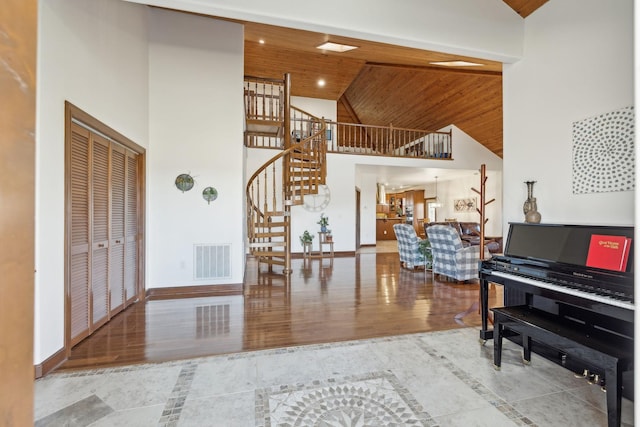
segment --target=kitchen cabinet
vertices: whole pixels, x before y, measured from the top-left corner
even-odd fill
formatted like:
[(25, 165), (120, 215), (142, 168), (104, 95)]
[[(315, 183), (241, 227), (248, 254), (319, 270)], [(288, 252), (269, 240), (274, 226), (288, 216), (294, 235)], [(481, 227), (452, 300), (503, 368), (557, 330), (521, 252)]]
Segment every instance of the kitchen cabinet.
[(387, 194), (387, 203), (389, 206), (389, 216), (392, 217), (395, 215), (400, 216), (404, 215), (404, 193), (394, 193), (390, 194)]
[(388, 218), (384, 219), (376, 219), (376, 240), (397, 240), (393, 229), (393, 224), (404, 223), (404, 218)]
[[(422, 230), (425, 213), (424, 206), (424, 190), (412, 190), (399, 193), (387, 193), (386, 198), (388, 209), (386, 212), (388, 218), (380, 218), (380, 215), (385, 211), (381, 208), (376, 208), (377, 216), (376, 236), (377, 240), (394, 240), (395, 238), (392, 227), (393, 223), (404, 222), (412, 225), (419, 236), (424, 234), (424, 230)], [(384, 221), (392, 220), (396, 222), (391, 223)]]

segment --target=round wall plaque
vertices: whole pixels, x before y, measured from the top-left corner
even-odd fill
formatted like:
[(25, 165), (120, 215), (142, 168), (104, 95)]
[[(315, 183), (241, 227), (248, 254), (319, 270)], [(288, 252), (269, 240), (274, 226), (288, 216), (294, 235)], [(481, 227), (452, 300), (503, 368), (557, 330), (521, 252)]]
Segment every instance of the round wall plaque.
[(207, 202), (208, 204), (212, 201), (216, 200), (218, 196), (218, 191), (213, 187), (206, 187), (203, 191), (202, 193), (203, 197)]
[(175, 184), (178, 189), (183, 192), (188, 191), (193, 188), (194, 184), (194, 180), (192, 176), (188, 174), (179, 174), (175, 180)]

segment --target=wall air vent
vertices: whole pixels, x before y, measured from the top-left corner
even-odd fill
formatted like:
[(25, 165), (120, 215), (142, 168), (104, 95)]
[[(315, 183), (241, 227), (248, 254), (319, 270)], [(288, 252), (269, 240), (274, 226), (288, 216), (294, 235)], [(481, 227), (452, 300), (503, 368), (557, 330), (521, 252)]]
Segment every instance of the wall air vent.
[(231, 269), (230, 244), (220, 245), (196, 244), (194, 247), (194, 279), (198, 280), (209, 279), (216, 279), (231, 278)]

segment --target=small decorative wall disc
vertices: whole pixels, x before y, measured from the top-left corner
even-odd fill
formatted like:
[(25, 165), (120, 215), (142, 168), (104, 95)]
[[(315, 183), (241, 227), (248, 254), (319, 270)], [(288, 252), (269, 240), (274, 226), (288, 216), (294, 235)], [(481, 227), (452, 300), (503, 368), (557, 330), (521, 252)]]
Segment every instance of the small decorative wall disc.
[(175, 184), (178, 189), (183, 192), (188, 191), (192, 189), (194, 185), (194, 180), (192, 176), (188, 174), (179, 174), (175, 180)]
[(206, 187), (203, 191), (202, 195), (205, 200), (206, 200), (208, 204), (212, 201), (216, 200), (218, 196), (218, 191), (213, 187)]

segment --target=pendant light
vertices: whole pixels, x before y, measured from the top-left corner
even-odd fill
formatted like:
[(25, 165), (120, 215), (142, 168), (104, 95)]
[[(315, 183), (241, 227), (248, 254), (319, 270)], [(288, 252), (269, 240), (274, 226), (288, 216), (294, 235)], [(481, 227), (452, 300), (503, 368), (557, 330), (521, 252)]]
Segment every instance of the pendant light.
[(437, 181), (438, 176), (435, 176), (435, 191), (436, 195), (435, 202), (432, 202), (431, 205), (433, 207), (438, 208), (442, 206), (442, 205), (439, 200), (438, 196)]

